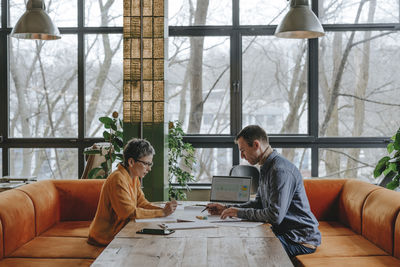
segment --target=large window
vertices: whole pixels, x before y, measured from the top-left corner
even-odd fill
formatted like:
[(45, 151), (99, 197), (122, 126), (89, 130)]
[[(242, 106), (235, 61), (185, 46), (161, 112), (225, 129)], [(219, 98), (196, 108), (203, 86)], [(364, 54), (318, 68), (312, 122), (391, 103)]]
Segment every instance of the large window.
[(233, 141), (234, 137), (243, 126), (257, 124), (263, 127), (270, 136), (272, 146), (298, 166), (304, 176), (339, 177), (351, 177), (373, 182), (372, 171), (377, 161), (385, 152), (385, 147), (400, 124), (399, 108), (400, 98), (398, 70), (397, 64), (400, 60), (399, 29), (399, 1), (327, 0), (310, 0), (313, 10), (320, 18), (327, 34), (319, 39), (305, 40), (280, 39), (273, 36), (276, 26), (288, 10), (288, 2), (284, 0), (271, 1), (217, 0), (201, 1), (177, 1), (169, 1), (168, 115), (168, 119), (182, 121), (188, 135), (185, 139), (197, 147), (196, 181), (202, 183), (209, 183), (211, 175), (227, 175), (232, 164), (246, 164), (245, 160), (240, 160), (237, 148)]
[(98, 117), (109, 115), (115, 110), (122, 114), (122, 43), (123, 0), (106, 0), (44, 1), (49, 15), (60, 30), (63, 38), (53, 41), (37, 41), (11, 38), (9, 34), (19, 18), (26, 10), (26, 0), (1, 0), (0, 57), (0, 97), (1, 101), (0, 130), (1, 165), (3, 175), (22, 176), (35, 176), (39, 179), (57, 179), (78, 178), (84, 168), (83, 149), (100, 140), (102, 129)]

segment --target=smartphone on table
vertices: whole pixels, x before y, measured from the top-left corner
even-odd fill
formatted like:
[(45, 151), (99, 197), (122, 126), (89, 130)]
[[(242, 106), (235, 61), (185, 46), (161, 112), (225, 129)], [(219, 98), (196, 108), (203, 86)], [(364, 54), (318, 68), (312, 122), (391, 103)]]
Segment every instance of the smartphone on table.
[(157, 229), (147, 228), (143, 228), (142, 230), (135, 232), (138, 234), (143, 234), (160, 235), (167, 235), (171, 234), (175, 232), (174, 230), (166, 229)]

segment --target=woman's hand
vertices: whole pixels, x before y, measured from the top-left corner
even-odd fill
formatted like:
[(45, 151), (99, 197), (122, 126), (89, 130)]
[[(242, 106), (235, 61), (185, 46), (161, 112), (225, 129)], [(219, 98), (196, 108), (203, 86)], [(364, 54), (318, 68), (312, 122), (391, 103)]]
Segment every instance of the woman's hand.
[(163, 207), (164, 216), (167, 216), (171, 214), (175, 211), (177, 206), (177, 202), (176, 200), (172, 200), (172, 201), (166, 203), (164, 209)]

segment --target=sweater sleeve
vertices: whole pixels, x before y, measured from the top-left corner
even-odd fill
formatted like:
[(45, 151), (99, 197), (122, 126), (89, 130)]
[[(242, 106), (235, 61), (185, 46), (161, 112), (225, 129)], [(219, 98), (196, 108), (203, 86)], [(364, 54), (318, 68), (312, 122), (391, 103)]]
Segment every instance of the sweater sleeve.
[(138, 207), (148, 209), (158, 210), (162, 208), (151, 203), (146, 199), (142, 190), (141, 187), (139, 179), (136, 179), (137, 197)]
[[(113, 179), (112, 194), (110, 194), (110, 199), (112, 207), (119, 218), (124, 219), (129, 217), (134, 218), (149, 218), (160, 217), (165, 216), (161, 208), (155, 209), (150, 209), (141, 207), (143, 206), (138, 205), (139, 199), (132, 199), (129, 190), (130, 185), (121, 179)], [(143, 194), (139, 185), (138, 189), (136, 182), (134, 185), (133, 191), (136, 191), (139, 195), (139, 191)], [(111, 177), (107, 178), (110, 179)]]
[(295, 180), (292, 173), (286, 170), (282, 169), (278, 169), (273, 171), (269, 192), (267, 192), (268, 200), (267, 198), (266, 208), (259, 209), (249, 208), (240, 209), (238, 212), (238, 217), (243, 218), (254, 221), (258, 221), (267, 222), (279, 225), (283, 220), (288, 210), (294, 195), (296, 185)]
[(134, 212), (136, 207), (136, 203), (132, 199), (130, 195), (129, 188), (129, 184), (124, 182), (121, 177), (116, 176), (112, 177), (109, 177), (111, 185), (109, 189), (110, 191), (109, 195), (112, 208), (115, 212), (118, 217), (122, 219), (126, 219)]
[(140, 186), (140, 182), (139, 179), (135, 179), (136, 181), (134, 184), (134, 190), (136, 190), (137, 194), (137, 207), (134, 214), (134, 217), (138, 219), (148, 218), (161, 217), (165, 216), (163, 210), (159, 207), (152, 204), (146, 199), (142, 190)]

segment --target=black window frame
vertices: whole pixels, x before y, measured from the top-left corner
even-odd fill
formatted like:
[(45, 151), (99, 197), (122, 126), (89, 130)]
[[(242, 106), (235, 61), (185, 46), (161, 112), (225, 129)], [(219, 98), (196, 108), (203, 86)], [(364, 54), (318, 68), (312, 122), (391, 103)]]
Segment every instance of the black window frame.
[(85, 165), (83, 150), (97, 142), (103, 142), (105, 138), (85, 137), (85, 57), (85, 35), (92, 34), (123, 34), (123, 27), (85, 27), (85, 0), (77, 0), (77, 19), (78, 23), (76, 27), (59, 27), (61, 35), (71, 34), (76, 35), (78, 40), (78, 58), (77, 62), (78, 66), (78, 77), (77, 81), (78, 85), (78, 136), (69, 138), (9, 138), (9, 98), (10, 94), (9, 81), (9, 50), (8, 37), (11, 32), (12, 28), (8, 27), (9, 13), (9, 0), (1, 0), (1, 9), (0, 48), (1, 54), (7, 56), (1, 56), (0, 63), (0, 147), (2, 150), (2, 175), (5, 176), (9, 175), (10, 159), (9, 154), (9, 150), (13, 148), (73, 148), (78, 149), (78, 178), (82, 175)]
[[(91, 138), (85, 137), (85, 91), (84, 40), (85, 34), (123, 34), (123, 27), (84, 27), (84, 0), (77, 0), (78, 6), (78, 27), (68, 27), (60, 28), (61, 34), (74, 34), (78, 36), (78, 138), (9, 138), (9, 53), (8, 36), (12, 29), (8, 25), (8, 0), (1, 0), (0, 50), (2, 55), (7, 55), (0, 57), (0, 147), (2, 151), (2, 176), (9, 175), (9, 148), (78, 148), (78, 175), (82, 175), (84, 168), (84, 149), (96, 142), (104, 141), (102, 138)], [(239, 0), (232, 0), (232, 25), (226, 26), (169, 26), (169, 36), (231, 36), (231, 44), (230, 60), (231, 68), (231, 126), (230, 135), (187, 135), (184, 140), (192, 143), (195, 148), (233, 148), (232, 159), (233, 165), (239, 164), (240, 160), (239, 152), (234, 142), (234, 137), (242, 127), (242, 72), (241, 44), (242, 36), (260, 35), (273, 36), (276, 25), (265, 26), (259, 25), (239, 25)], [(318, 177), (319, 153), (319, 148), (384, 148), (390, 141), (390, 137), (319, 137), (318, 98), (319, 91), (318, 84), (318, 39), (309, 39), (308, 45), (308, 134), (282, 135), (270, 134), (271, 146), (279, 148), (311, 148), (311, 176)], [(399, 23), (380, 23), (376, 24), (323, 24), (325, 32), (344, 31), (351, 31), (400, 30)], [(318, 16), (318, 0), (311, 0), (312, 9)], [(233, 84), (239, 81), (239, 88), (235, 89)]]
[[(189, 134), (183, 139), (190, 143), (196, 148), (223, 148), (230, 147), (233, 149), (232, 158), (233, 165), (238, 165), (240, 161), (240, 155), (237, 147), (234, 143), (234, 139), (236, 135), (242, 127), (242, 46), (242, 36), (273, 36), (277, 25), (240, 25), (240, 11), (239, 0), (232, 0), (232, 25), (222, 26), (169, 26), (169, 37), (182, 36), (182, 37), (203, 36), (231, 36), (231, 56), (230, 60), (231, 68), (230, 86), (231, 96), (231, 128), (230, 135), (217, 135)], [(319, 48), (318, 39), (308, 39), (308, 134), (269, 134), (271, 145), (275, 148), (311, 148), (311, 177), (318, 177), (319, 173), (319, 149), (324, 148), (385, 148), (390, 141), (390, 137), (319, 137), (319, 88), (318, 71), (319, 73), (318, 58)], [(399, 23), (369, 23), (367, 24), (323, 24), (325, 32), (346, 31), (353, 31), (400, 30)], [(312, 10), (318, 17), (318, 0), (310, 0)], [(199, 183), (192, 183), (191, 186), (202, 186), (211, 184)], [(239, 84), (239, 88), (235, 88), (234, 84)]]

